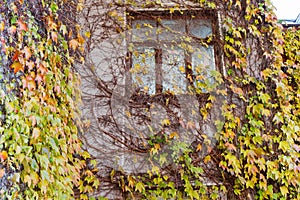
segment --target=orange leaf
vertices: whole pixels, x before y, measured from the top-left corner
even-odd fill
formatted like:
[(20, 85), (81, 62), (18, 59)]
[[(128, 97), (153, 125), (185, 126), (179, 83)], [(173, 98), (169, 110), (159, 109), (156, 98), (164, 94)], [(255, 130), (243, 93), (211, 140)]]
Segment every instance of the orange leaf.
[(14, 68), (14, 72), (16, 75), (17, 72), (22, 71), (23, 73), (24, 69), (24, 66), (19, 62), (15, 62), (10, 66), (13, 70)]
[(57, 43), (58, 41), (58, 36), (57, 32), (52, 31), (51, 33), (51, 37), (54, 42)]
[(6, 151), (2, 151), (1, 153), (0, 151), (0, 157), (2, 162), (5, 161), (8, 157), (8, 155)]
[(15, 61), (19, 58), (20, 52), (19, 51), (15, 51), (14, 56), (13, 54), (12, 60)]
[(81, 45), (84, 44), (84, 38), (79, 34), (77, 34), (78, 41)]
[(3, 31), (5, 27), (5, 23), (2, 21), (0, 24), (0, 32), (2, 32)]
[(2, 178), (3, 177), (5, 173), (5, 169), (0, 168), (0, 178)]
[(78, 41), (75, 39), (73, 39), (69, 41), (69, 47), (73, 49), (75, 52), (76, 49), (79, 45)]
[(231, 150), (236, 151), (236, 148), (233, 144), (226, 142), (225, 145), (228, 149), (228, 150), (233, 151)]
[(27, 31), (28, 30), (27, 26), (23, 21), (19, 19), (17, 23), (19, 27), (19, 30), (22, 31), (22, 30)]
[(48, 70), (43, 64), (39, 64), (38, 67), (38, 71), (43, 75), (45, 75), (48, 71)]

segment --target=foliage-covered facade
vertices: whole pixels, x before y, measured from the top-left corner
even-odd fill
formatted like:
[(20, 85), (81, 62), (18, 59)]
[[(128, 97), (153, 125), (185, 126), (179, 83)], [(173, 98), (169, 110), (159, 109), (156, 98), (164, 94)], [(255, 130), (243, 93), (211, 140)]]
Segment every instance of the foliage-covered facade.
[[(0, 103), (1, 112), (0, 143), (0, 198), (25, 199), (85, 199), (92, 196), (101, 196), (113, 199), (299, 199), (300, 188), (299, 139), (299, 31), (293, 28), (283, 31), (273, 12), (273, 8), (268, 0), (255, 0), (139, 1), (95, 0), (72, 3), (65, 1), (38, 1), (8, 0), (0, 3), (1, 16), (0, 21), (1, 62)], [(83, 124), (79, 122), (78, 106), (79, 92), (79, 80), (75, 71), (80, 74), (81, 80)], [(84, 152), (78, 137), (97, 161), (97, 171), (88, 153)], [(93, 187), (97, 188), (100, 181), (100, 187), (92, 192)], [(82, 10), (81, 16), (76, 15)]]

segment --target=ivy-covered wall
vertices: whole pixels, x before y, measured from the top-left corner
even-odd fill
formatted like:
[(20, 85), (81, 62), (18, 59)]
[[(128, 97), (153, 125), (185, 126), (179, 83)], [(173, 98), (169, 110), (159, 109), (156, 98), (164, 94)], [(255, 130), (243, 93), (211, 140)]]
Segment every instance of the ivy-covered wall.
[[(248, 0), (146, 1), (110, 1), (100, 0), (81, 2), (36, 0), (32, 1), (18, 0), (8, 0), (0, 2), (0, 45), (1, 49), (0, 92), (0, 199), (87, 199), (90, 195), (103, 196), (113, 199), (222, 199), (300, 199), (299, 152), (299, 126), (299, 31), (295, 29), (283, 30), (278, 23), (269, 0)], [(134, 56), (144, 57), (144, 64), (148, 57), (135, 50), (137, 46), (128, 39), (134, 29), (145, 28), (149, 31), (154, 28), (148, 22), (132, 27), (129, 22), (143, 16), (160, 24), (162, 11), (166, 17), (174, 16), (179, 17), (191, 13), (195, 17), (199, 11), (202, 18), (213, 15), (216, 22), (215, 26), (218, 30), (206, 38), (194, 38), (187, 34), (177, 35), (178, 39), (172, 44), (190, 53), (194, 51), (189, 41), (196, 41), (203, 46), (213, 45), (218, 70), (214, 72), (214, 84), (209, 84), (200, 74), (194, 78), (199, 82), (189, 88), (189, 93), (183, 96), (185, 101), (170, 91), (149, 95), (146, 87), (133, 91), (129, 97), (123, 94), (127, 79), (134, 70), (143, 70), (140, 66), (130, 63)], [(216, 127), (214, 143), (201, 128), (204, 120), (211, 120)], [(83, 124), (80, 123), (78, 107), (80, 102), (79, 77), (76, 71), (80, 72), (83, 106)], [(212, 116), (212, 107), (220, 103), (222, 119), (216, 121)], [(83, 149), (79, 137), (84, 143), (84, 147), (98, 160), (97, 165)], [(184, 116), (197, 116), (199, 124), (189, 120)], [(81, 9), (80, 26), (75, 23)], [(147, 135), (138, 129), (146, 127)], [(182, 139), (182, 136), (191, 136), (188, 140)], [(165, 29), (173, 34), (177, 30)], [(121, 123), (124, 118), (130, 123)], [(101, 183), (100, 188), (92, 192)], [(162, 33), (155, 31), (157, 36)]]
[(0, 1), (0, 44), (1, 48), (0, 59), (1, 76), (0, 91), (1, 118), (0, 123), (0, 199), (73, 199), (76, 195), (82, 199), (87, 198), (85, 194), (91, 191), (92, 185), (98, 186), (98, 179), (94, 183), (92, 173), (86, 165), (89, 154), (83, 151), (78, 136), (78, 129), (80, 129), (79, 114), (77, 106), (80, 98), (80, 93), (78, 89), (78, 76), (72, 67), (79, 58), (76, 53), (83, 44), (83, 38), (78, 34), (79, 30), (76, 24), (76, 17), (81, 8), (82, 2), (53, 1), (35, 0), (31, 1), (15, 0)]

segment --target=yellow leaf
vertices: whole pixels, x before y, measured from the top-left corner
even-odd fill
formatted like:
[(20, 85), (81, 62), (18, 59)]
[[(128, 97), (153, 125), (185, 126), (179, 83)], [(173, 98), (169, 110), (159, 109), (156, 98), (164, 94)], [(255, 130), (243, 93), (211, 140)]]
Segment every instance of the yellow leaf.
[(202, 149), (202, 145), (200, 144), (198, 144), (197, 147), (196, 151), (200, 151)]
[(83, 4), (84, 3), (78, 3), (77, 6), (77, 11), (82, 11), (83, 7), (84, 7)]
[(170, 125), (170, 120), (169, 119), (166, 119), (162, 120), (162, 125), (166, 125), (166, 126)]
[(91, 37), (91, 33), (87, 31), (86, 33), (85, 31), (85, 35), (88, 39), (89, 38)]
[(161, 148), (160, 145), (161, 144), (156, 144), (155, 143), (154, 148), (158, 150)]
[(282, 195), (286, 197), (289, 192), (287, 187), (285, 186), (281, 186), (280, 189), (280, 193), (281, 191)]
[(182, 73), (185, 73), (185, 69), (184, 66), (180, 66), (179, 69)]
[(204, 158), (204, 163), (206, 164), (211, 160), (211, 156), (209, 155)]
[(174, 137), (178, 138), (178, 133), (176, 132), (172, 132), (169, 137), (171, 139), (176, 138)]

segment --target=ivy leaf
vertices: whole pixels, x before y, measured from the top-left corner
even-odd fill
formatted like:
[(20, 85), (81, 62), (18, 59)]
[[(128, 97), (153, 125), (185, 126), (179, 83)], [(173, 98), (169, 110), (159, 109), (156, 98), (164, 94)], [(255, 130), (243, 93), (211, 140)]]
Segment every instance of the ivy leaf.
[(142, 182), (138, 182), (135, 187), (135, 191), (139, 191), (140, 193), (146, 190), (145, 189), (143, 182), (142, 184)]
[(280, 189), (280, 193), (281, 191), (282, 195), (286, 197), (289, 192), (287, 187), (285, 186), (281, 186)]
[(19, 27), (19, 30), (22, 31), (22, 30), (27, 31), (28, 29), (26, 23), (24, 23), (20, 18), (17, 23)]
[(0, 168), (0, 178), (2, 178), (3, 177), (5, 173), (5, 169)]
[(54, 42), (57, 43), (58, 41), (58, 33), (54, 31), (51, 32), (51, 37)]
[(0, 24), (0, 32), (2, 32), (3, 31), (5, 27), (5, 23), (2, 21)]
[(22, 71), (23, 73), (24, 69), (24, 65), (23, 65), (19, 62), (14, 62), (10, 67), (15, 70), (14, 71), (15, 75), (17, 72)]
[(25, 47), (23, 51), (25, 55), (25, 59), (27, 59), (27, 60), (31, 57), (32, 53), (29, 47)]
[(36, 88), (36, 84), (33, 78), (34, 77), (32, 77), (29, 75), (27, 76), (26, 77), (22, 79), (23, 87), (23, 88), (27, 88), (31, 91), (35, 89)]
[(279, 149), (282, 149), (283, 152), (285, 152), (290, 149), (290, 146), (288, 141), (281, 141), (279, 144)]
[(8, 155), (6, 151), (2, 151), (1, 153), (0, 151), (0, 157), (2, 162), (5, 161), (8, 157)]
[(40, 129), (38, 128), (34, 128), (32, 132), (32, 135), (33, 139), (37, 139), (39, 137), (40, 133)]
[(73, 39), (69, 41), (69, 47), (73, 49), (75, 51), (79, 45), (79, 42), (75, 39)]
[(9, 29), (9, 33), (11, 34), (15, 34), (17, 29), (17, 27), (13, 25), (13, 27), (12, 25)]

